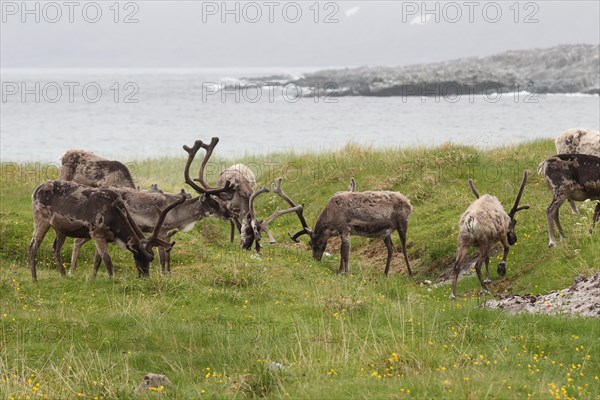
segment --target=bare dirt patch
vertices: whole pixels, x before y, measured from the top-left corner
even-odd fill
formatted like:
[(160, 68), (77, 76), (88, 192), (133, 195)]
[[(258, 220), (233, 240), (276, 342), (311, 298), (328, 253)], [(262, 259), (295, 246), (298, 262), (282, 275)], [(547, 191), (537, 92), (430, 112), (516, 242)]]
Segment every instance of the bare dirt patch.
[(575, 278), (576, 283), (569, 288), (543, 295), (500, 295), (498, 299), (489, 300), (484, 303), (484, 307), (497, 308), (513, 313), (519, 313), (524, 312), (550, 314), (575, 315), (590, 317), (600, 317), (600, 272), (588, 278), (582, 277)]

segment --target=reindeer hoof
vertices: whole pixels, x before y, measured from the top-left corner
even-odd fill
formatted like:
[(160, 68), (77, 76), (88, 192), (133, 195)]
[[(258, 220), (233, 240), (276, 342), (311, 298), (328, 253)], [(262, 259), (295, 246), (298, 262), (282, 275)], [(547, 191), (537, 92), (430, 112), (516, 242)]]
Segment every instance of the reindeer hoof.
[(557, 245), (556, 242), (552, 241), (550, 241), (548, 245), (549, 248), (553, 248), (558, 246)]
[(479, 295), (481, 296), (484, 296), (490, 293), (487, 289), (482, 289), (479, 291)]
[(499, 276), (505, 276), (506, 272), (506, 264), (504, 261), (499, 263), (497, 268), (497, 272)]
[(492, 282), (491, 279), (487, 278), (482, 282), (485, 282), (483, 283), (487, 285), (490, 284)]
[(456, 300), (456, 298), (455, 294), (451, 293), (449, 297), (450, 300)]

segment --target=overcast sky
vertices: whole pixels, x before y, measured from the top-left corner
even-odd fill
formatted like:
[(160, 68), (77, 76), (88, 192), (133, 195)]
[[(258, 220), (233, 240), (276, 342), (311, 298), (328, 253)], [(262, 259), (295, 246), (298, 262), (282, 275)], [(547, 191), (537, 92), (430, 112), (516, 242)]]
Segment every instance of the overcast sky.
[(306, 66), (315, 67), (377, 65), (398, 65), (445, 60), (468, 56), (488, 55), (507, 50), (541, 47), (572, 43), (600, 43), (599, 30), (600, 1), (534, 1), (516, 3), (512, 1), (484, 2), (428, 2), (424, 10), (421, 2), (394, 2), (336, 1), (329, 2), (299, 1), (295, 2), (275, 1), (240, 2), (146, 1), (119, 2), (116, 8), (113, 1), (101, 2), (76, 1), (69, 5), (62, 1), (40, 2), (2, 1), (1, 48), (1, 68), (60, 68), (185, 67), (198, 68), (291, 67)]

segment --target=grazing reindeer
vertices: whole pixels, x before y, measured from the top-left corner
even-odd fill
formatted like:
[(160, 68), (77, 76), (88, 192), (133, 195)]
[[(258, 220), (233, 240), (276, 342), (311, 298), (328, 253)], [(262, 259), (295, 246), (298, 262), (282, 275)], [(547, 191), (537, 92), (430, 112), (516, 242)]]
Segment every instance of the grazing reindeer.
[[(597, 131), (589, 129), (572, 128), (564, 131), (555, 141), (557, 153), (560, 154), (586, 154), (600, 157), (600, 131)], [(578, 214), (578, 211), (574, 201), (570, 199), (568, 201), (573, 214)]]
[[(262, 231), (266, 231), (272, 244), (277, 242), (268, 229), (268, 225), (275, 219), (286, 214), (294, 212), (302, 212), (304, 204), (275, 212), (270, 216), (264, 220), (258, 220), (254, 206), (254, 201), (258, 195), (269, 192), (269, 188), (263, 187), (253, 193), (249, 201), (250, 210), (246, 218), (245, 229), (240, 232), (242, 247), (247, 250), (251, 248), (254, 242), (257, 253), (262, 249), (260, 243)], [(272, 191), (285, 199), (283, 192), (281, 190), (281, 178), (278, 178), (276, 183), (272, 184)]]
[[(238, 163), (228, 168), (221, 173), (217, 183), (218, 186), (223, 187), (228, 181), (236, 189), (232, 192), (224, 193), (219, 196), (225, 203), (228, 212), (222, 216), (225, 219), (229, 219), (231, 224), (231, 230), (230, 241), (233, 242), (236, 228), (240, 233), (248, 228), (244, 225), (249, 222), (246, 217), (250, 210), (249, 201), (251, 196), (256, 190), (256, 179), (253, 173), (247, 166)], [(219, 141), (219, 137), (213, 137), (210, 144), (205, 144), (200, 140), (196, 140), (192, 148), (184, 145), (184, 149), (188, 154), (188, 161), (186, 165), (186, 173), (185, 178), (187, 183), (196, 190), (213, 190), (206, 182), (204, 178), (204, 169), (214, 149)], [(206, 149), (206, 154), (201, 163), (198, 181), (201, 186), (194, 183), (189, 176), (189, 168), (193, 160), (200, 148)]]
[[(553, 198), (546, 212), (549, 237), (549, 248), (557, 245), (554, 230), (554, 224), (556, 224), (561, 238), (565, 237), (559, 218), (559, 208), (565, 200), (583, 201), (587, 199), (594, 200), (600, 200), (600, 158), (595, 156), (582, 154), (560, 154), (550, 157), (540, 164), (538, 172), (543, 175), (548, 186), (552, 192)], [(592, 224), (589, 231), (591, 233), (600, 215), (600, 201), (596, 205), (592, 220)]]
[(184, 196), (167, 206), (160, 214), (149, 239), (144, 236), (124, 205), (118, 194), (109, 189), (89, 187), (66, 181), (46, 181), (35, 189), (33, 196), (34, 233), (29, 248), (29, 261), (33, 282), (37, 281), (36, 257), (39, 246), (50, 227), (56, 231), (56, 239), (53, 251), (60, 273), (64, 276), (65, 272), (60, 253), (62, 245), (67, 237), (90, 238), (95, 241), (97, 251), (94, 263), (94, 275), (96, 274), (101, 262), (105, 263), (109, 276), (112, 277), (114, 269), (108, 251), (107, 242), (116, 242), (132, 252), (139, 277), (149, 276), (149, 264), (154, 258), (152, 246), (162, 246), (169, 249), (174, 245), (158, 238), (159, 231), (168, 212), (186, 200)]
[[(499, 264), (497, 272), (500, 276), (504, 276), (506, 272), (506, 260), (510, 247), (518, 241), (515, 231), (516, 222), (515, 215), (518, 211), (529, 209), (530, 205), (518, 206), (529, 174), (525, 170), (521, 185), (512, 208), (507, 214), (497, 197), (487, 194), (481, 196), (475, 187), (473, 181), (469, 179), (469, 186), (477, 199), (468, 208), (461, 216), (459, 224), (459, 233), (456, 259), (453, 266), (452, 299), (456, 298), (456, 286), (460, 270), (466, 261), (469, 247), (474, 246), (478, 247), (478, 253), (475, 268), (483, 292), (487, 291), (486, 285), (491, 282), (489, 275), (489, 259), (494, 244), (500, 241), (504, 249), (502, 260)], [(481, 266), (485, 261), (486, 279), (482, 280)]]
[(61, 160), (61, 165), (60, 180), (67, 181), (73, 181), (83, 185), (94, 187), (105, 187), (114, 186), (135, 188), (131, 173), (125, 165), (118, 161), (108, 160), (98, 156), (93, 153), (81, 150), (69, 150), (63, 156)]
[[(160, 210), (179, 198), (179, 195), (164, 193), (156, 184), (152, 184), (149, 190), (136, 190), (130, 173), (125, 165), (117, 161), (113, 161), (102, 158), (92, 153), (80, 150), (70, 150), (62, 157), (61, 180), (73, 181), (80, 184), (95, 187), (110, 187), (120, 195), (133, 218), (142, 231), (148, 233), (152, 232), (160, 214)], [(193, 199), (185, 192), (186, 200), (176, 211), (169, 214), (159, 233), (159, 237), (168, 242), (173, 234), (181, 230), (186, 231), (193, 228), (195, 222), (209, 215), (221, 215), (222, 205), (210, 197), (205, 190), (202, 196)], [(76, 238), (74, 243), (69, 274), (73, 274), (77, 267), (77, 261), (81, 247), (90, 239), (84, 238)], [(158, 246), (159, 259), (162, 273), (170, 272), (170, 252), (162, 246)], [(55, 251), (60, 252), (61, 245), (55, 241), (54, 245)]]
[[(304, 229), (289, 237), (297, 242), (300, 235), (307, 234), (310, 238), (309, 244), (314, 258), (319, 261), (322, 257), (329, 239), (333, 236), (339, 236), (341, 240), (341, 258), (338, 273), (349, 273), (350, 236), (355, 235), (372, 238), (379, 238), (383, 240), (388, 250), (386, 266), (384, 273), (387, 277), (389, 271), (393, 252), (392, 233), (397, 230), (401, 241), (404, 258), (409, 276), (413, 276), (406, 250), (406, 237), (409, 217), (412, 211), (412, 207), (409, 200), (400, 193), (388, 191), (377, 191), (355, 192), (348, 191), (335, 193), (318, 217), (314, 230), (310, 229), (303, 216), (301, 209), (296, 212)], [(297, 206), (288, 196), (281, 192), (281, 196), (293, 207)]]
[[(224, 207), (221, 201), (211, 197), (223, 192), (233, 190), (229, 184), (223, 188), (215, 190), (203, 191), (200, 196), (193, 198), (183, 191), (179, 194), (175, 194), (152, 191), (140, 191), (128, 188), (120, 188), (112, 187), (111, 189), (119, 195), (133, 219), (142, 232), (152, 232), (160, 215), (162, 209), (183, 196), (185, 200), (177, 208), (167, 215), (157, 234), (160, 239), (168, 242), (173, 235), (180, 231), (188, 231), (192, 229), (196, 222), (208, 216), (219, 216), (223, 214)], [(170, 249), (158, 245), (158, 251), (162, 274), (170, 273)], [(73, 274), (77, 265), (77, 259), (80, 247), (90, 239), (75, 239), (71, 265), (69, 273)]]

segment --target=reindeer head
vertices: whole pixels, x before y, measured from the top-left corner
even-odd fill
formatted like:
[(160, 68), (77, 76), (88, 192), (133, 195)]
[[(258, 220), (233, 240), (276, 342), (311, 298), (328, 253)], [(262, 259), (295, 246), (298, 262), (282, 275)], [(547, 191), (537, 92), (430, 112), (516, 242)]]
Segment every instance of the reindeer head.
[(182, 194), (180, 199), (166, 207), (160, 214), (157, 222), (150, 237), (146, 238), (129, 213), (122, 201), (118, 200), (113, 203), (113, 207), (121, 217), (128, 231), (129, 236), (125, 247), (132, 252), (138, 273), (139, 277), (147, 277), (149, 274), (149, 267), (154, 258), (153, 247), (158, 246), (165, 247), (167, 251), (171, 250), (176, 242), (169, 243), (157, 237), (159, 233), (162, 225), (168, 212), (185, 201), (186, 197)]
[[(268, 225), (275, 219), (283, 215), (293, 212), (301, 212), (303, 208), (303, 204), (298, 206), (294, 205), (290, 208), (278, 211), (267, 218), (263, 220), (258, 220), (254, 206), (254, 202), (257, 196), (263, 193), (267, 193), (271, 190), (265, 187), (261, 187), (252, 194), (249, 200), (249, 210), (242, 224), (241, 235), (241, 244), (244, 249), (249, 250), (254, 242), (257, 252), (260, 252), (261, 247), (260, 243), (261, 239), (261, 234), (264, 230), (268, 232), (271, 243), (275, 243), (275, 239), (273, 238), (268, 230)], [(272, 191), (281, 196), (285, 200), (287, 196), (281, 191), (281, 178), (278, 178), (276, 182), (272, 186)]]

